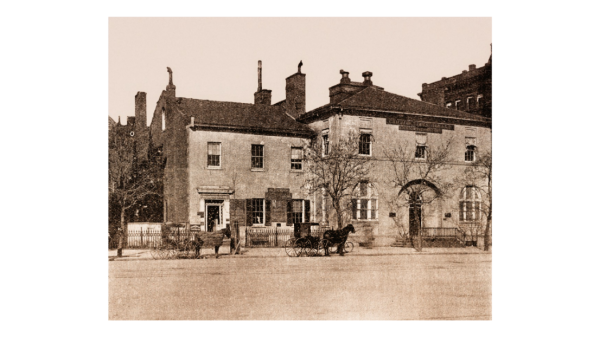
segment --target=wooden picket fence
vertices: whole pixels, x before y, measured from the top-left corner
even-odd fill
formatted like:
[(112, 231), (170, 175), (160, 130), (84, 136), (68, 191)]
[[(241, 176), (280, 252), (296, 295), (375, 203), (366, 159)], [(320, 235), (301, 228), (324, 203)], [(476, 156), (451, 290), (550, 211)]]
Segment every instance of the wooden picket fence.
[[(282, 247), (285, 245), (286, 241), (293, 237), (293, 228), (289, 227), (279, 228), (280, 227), (268, 228), (258, 228), (246, 227), (245, 236), (245, 247), (262, 247), (266, 248), (271, 247), (273, 248), (278, 247)], [(323, 234), (329, 228), (321, 228), (317, 226), (311, 227), (311, 234), (312, 236), (321, 238)]]

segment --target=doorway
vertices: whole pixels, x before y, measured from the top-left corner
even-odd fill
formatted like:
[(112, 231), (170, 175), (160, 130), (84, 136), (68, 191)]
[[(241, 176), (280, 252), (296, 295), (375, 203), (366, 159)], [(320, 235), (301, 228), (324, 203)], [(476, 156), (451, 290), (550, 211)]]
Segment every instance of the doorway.
[(207, 223), (206, 231), (208, 232), (212, 232), (216, 231), (220, 224), (221, 215), (220, 217), (221, 206), (219, 205), (208, 205), (206, 206), (207, 210)]
[(422, 225), (422, 203), (421, 196), (414, 192), (410, 194), (409, 217), (409, 234), (412, 239), (417, 236), (420, 229)]

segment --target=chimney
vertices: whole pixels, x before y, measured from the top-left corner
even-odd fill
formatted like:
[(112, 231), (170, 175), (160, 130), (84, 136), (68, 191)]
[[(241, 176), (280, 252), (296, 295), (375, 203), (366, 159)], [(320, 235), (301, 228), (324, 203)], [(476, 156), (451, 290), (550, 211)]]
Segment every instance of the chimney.
[(469, 64), (469, 71), (472, 71), (476, 69), (476, 65), (475, 64), (471, 64), (470, 66)]
[(258, 86), (257, 91), (254, 95), (254, 104), (257, 105), (271, 105), (271, 90), (263, 89), (262, 88), (262, 63), (260, 59), (258, 62)]
[(363, 84), (367, 86), (369, 86), (373, 85), (372, 80), (371, 82), (371, 77), (373, 76), (372, 72), (368, 71), (364, 72), (363, 71), (362, 75), (364, 78)]
[(302, 61), (298, 65), (298, 72), (286, 78), (286, 112), (294, 118), (298, 118), (302, 114), (306, 112), (306, 83), (305, 74), (301, 73)]
[(345, 71), (342, 69), (341, 68), (340, 73), (342, 76), (340, 83), (350, 83), (351, 81), (349, 77), (349, 72)]
[(142, 160), (142, 161), (147, 159), (147, 154), (149, 143), (149, 127), (147, 126), (146, 107), (146, 92), (138, 92), (135, 97), (135, 136), (137, 144), (136, 147), (138, 158)]
[(146, 127), (147, 120), (146, 115), (146, 93), (144, 92), (138, 92), (135, 96), (135, 112), (136, 122), (137, 120), (139, 125), (136, 125), (136, 131), (142, 129), (140, 128)]

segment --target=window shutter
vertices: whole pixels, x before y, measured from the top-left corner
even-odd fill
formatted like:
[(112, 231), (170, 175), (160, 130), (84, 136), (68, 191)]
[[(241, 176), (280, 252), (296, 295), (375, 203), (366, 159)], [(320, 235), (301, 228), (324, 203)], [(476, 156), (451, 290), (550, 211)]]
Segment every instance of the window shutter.
[(265, 199), (264, 198), (265, 206), (265, 216), (264, 214), (265, 220), (265, 226), (271, 226), (271, 200)]
[(308, 222), (312, 221), (310, 219), (310, 200), (304, 200), (304, 222)]
[(459, 204), (459, 220), (465, 220), (465, 210), (464, 212), (465, 203), (464, 201), (460, 201)]
[(287, 226), (291, 226), (293, 225), (292, 220), (292, 201), (293, 200), (289, 199), (287, 201)]
[(252, 207), (252, 199), (246, 199), (246, 226), (252, 226), (252, 214), (253, 216)]
[(357, 212), (357, 201), (356, 199), (352, 199), (352, 219), (356, 219), (357, 217), (356, 218)]
[(377, 199), (371, 199), (371, 219), (373, 220), (377, 218)]

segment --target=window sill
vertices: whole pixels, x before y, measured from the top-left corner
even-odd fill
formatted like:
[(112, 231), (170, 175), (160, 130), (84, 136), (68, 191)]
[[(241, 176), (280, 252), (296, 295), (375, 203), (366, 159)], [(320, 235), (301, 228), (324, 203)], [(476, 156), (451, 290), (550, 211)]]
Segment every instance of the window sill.
[(370, 157), (373, 155), (369, 154), (358, 154), (359, 156), (364, 157)]
[(222, 170), (222, 167), (213, 167), (209, 166), (205, 169), (212, 170)]
[(262, 172), (266, 170), (263, 168), (251, 168), (251, 170), (249, 171), (254, 172)]
[(302, 170), (296, 170), (292, 169), (291, 171), (290, 169), (290, 173), (304, 173), (304, 171)]

